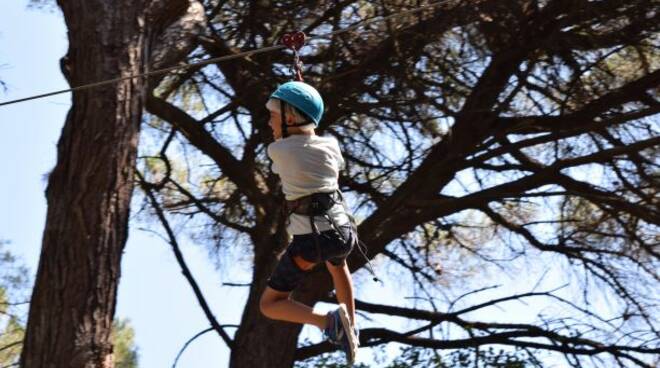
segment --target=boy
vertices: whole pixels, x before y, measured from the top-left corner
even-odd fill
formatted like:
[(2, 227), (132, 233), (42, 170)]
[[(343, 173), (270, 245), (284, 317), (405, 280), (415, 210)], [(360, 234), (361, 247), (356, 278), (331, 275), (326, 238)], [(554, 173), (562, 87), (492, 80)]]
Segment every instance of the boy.
[[(323, 115), (324, 105), (321, 97), (314, 87), (302, 82), (289, 82), (280, 86), (271, 96), (266, 105), (270, 113), (269, 125), (276, 141), (268, 146), (268, 154), (273, 162), (272, 169), (281, 179), (289, 213), (287, 232), (294, 237), (270, 278), (260, 301), (261, 312), (268, 318), (304, 324), (311, 324), (320, 328), (331, 343), (339, 345), (346, 354), (349, 365), (353, 363), (358, 345), (352, 282), (351, 275), (345, 260), (357, 242), (357, 235), (344, 206), (338, 186), (338, 173), (344, 163), (337, 141), (333, 138), (317, 136), (314, 130)], [(316, 312), (310, 307), (291, 299), (291, 293), (306, 274), (319, 262), (324, 262), (333, 280), (339, 307), (326, 315)]]

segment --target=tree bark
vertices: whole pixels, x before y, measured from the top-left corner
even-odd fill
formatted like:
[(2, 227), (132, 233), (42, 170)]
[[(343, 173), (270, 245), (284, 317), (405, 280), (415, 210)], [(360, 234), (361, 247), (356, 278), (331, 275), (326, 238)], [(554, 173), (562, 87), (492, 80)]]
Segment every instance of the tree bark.
[[(255, 239), (255, 265), (252, 284), (239, 328), (236, 333), (230, 359), (230, 368), (287, 368), (293, 366), (297, 346), (298, 338), (302, 325), (271, 320), (264, 316), (260, 311), (259, 300), (271, 272), (277, 262), (274, 252), (282, 251), (287, 241), (282, 231), (272, 236)], [(325, 285), (331, 284), (329, 275), (322, 266), (314, 270), (318, 278), (308, 278), (294, 291), (294, 299), (305, 304), (313, 306), (329, 289), (320, 287), (315, 282), (320, 281)]]
[[(21, 367), (78, 367), (93, 368), (114, 366), (110, 336), (120, 272), (120, 259), (128, 234), (129, 206), (133, 188), (133, 177), (143, 100), (142, 96), (143, 84), (142, 79), (130, 79), (111, 85), (73, 93), (72, 102), (58, 145), (58, 161), (50, 176), (46, 193), (48, 209), (39, 265), (32, 297), (21, 363)], [(140, 73), (146, 59), (145, 0), (59, 0), (69, 31), (69, 50), (62, 67), (72, 86)]]
[(255, 283), (251, 288), (240, 326), (236, 333), (230, 359), (230, 368), (255, 368), (292, 367), (299, 333), (302, 325), (271, 320), (261, 314), (259, 307), (259, 299), (266, 283), (261, 283), (264, 285), (258, 288)]

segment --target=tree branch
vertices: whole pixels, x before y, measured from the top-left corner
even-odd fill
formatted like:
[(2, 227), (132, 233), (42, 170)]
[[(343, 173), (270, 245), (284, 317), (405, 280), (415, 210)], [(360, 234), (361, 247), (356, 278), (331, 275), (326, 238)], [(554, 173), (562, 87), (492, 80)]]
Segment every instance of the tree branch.
[(228, 149), (215, 140), (204, 128), (205, 127), (189, 115), (175, 106), (150, 94), (147, 99), (146, 107), (149, 112), (170, 123), (177, 127), (188, 139), (193, 145), (210, 157), (227, 176), (231, 180), (237, 184), (238, 190), (242, 191), (250, 200), (256, 207), (265, 199), (263, 194), (259, 189), (256, 178), (249, 171), (245, 170), (241, 161), (237, 160)]
[(155, 212), (168, 236), (169, 241), (177, 261), (182, 270), (183, 275), (189, 283), (205, 315), (209, 321), (212, 327), (219, 335), (230, 349), (233, 347), (233, 341), (218, 322), (212, 312), (202, 293), (201, 289), (194, 278), (184, 259), (174, 233), (170, 226), (168, 221), (151, 188), (139, 171), (136, 171), (140, 184), (150, 201), (151, 205)]

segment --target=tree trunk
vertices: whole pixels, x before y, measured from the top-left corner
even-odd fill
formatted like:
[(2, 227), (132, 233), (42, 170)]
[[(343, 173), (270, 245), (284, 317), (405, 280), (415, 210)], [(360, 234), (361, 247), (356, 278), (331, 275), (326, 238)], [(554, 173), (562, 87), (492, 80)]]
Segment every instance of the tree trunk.
[[(22, 367), (41, 367), (96, 368), (113, 366), (110, 334), (116, 303), (116, 294), (120, 273), (120, 261), (128, 231), (127, 227), (142, 106), (142, 79), (131, 79), (111, 85), (73, 93), (72, 102), (58, 146), (58, 161), (50, 177), (46, 193), (48, 209), (39, 266), (34, 287), (21, 362)], [(62, 64), (64, 73), (72, 86), (139, 73), (145, 58), (145, 2), (137, 0), (59, 0), (69, 31), (69, 51)]]
[[(273, 252), (273, 244), (282, 244), (285, 240), (282, 235), (275, 236), (255, 242), (255, 265), (252, 285), (240, 325), (235, 336), (230, 361), (230, 368), (289, 368), (293, 366), (298, 338), (302, 325), (271, 320), (261, 314), (259, 306), (259, 299), (266, 285), (267, 280), (277, 260)], [(294, 293), (294, 299), (311, 306), (315, 304), (328, 289), (331, 283), (329, 273), (318, 268), (313, 276), (307, 277)]]
[(259, 300), (263, 287), (256, 288), (253, 283), (239, 329), (236, 333), (229, 366), (233, 368), (288, 368), (292, 366), (299, 333), (301, 329), (301, 325), (270, 320), (261, 314), (259, 307)]

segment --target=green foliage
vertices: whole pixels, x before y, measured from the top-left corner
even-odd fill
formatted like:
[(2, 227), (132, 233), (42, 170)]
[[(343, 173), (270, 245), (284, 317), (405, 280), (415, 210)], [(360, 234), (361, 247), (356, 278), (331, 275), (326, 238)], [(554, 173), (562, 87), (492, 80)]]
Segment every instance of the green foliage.
[[(20, 355), (24, 333), (24, 327), (16, 316), (5, 317), (2, 308), (7, 305), (4, 299), (4, 290), (0, 288), (0, 366), (2, 367), (11, 365), (17, 363)], [(116, 320), (113, 324), (112, 337), (114, 349), (115, 368), (138, 368), (138, 350), (134, 342), (134, 331), (130, 324), (127, 320)]]
[(115, 368), (138, 368), (138, 351), (134, 341), (134, 330), (129, 321), (125, 319), (122, 319), (113, 321), (112, 337), (114, 349)]
[(9, 243), (6, 241), (0, 240), (0, 266), (0, 287), (4, 288), (7, 294), (7, 298), (12, 299), (12, 293), (22, 291), (26, 289), (28, 284), (28, 273), (27, 268), (19, 264), (17, 258), (12, 254), (10, 252), (3, 249), (4, 245)]
[(539, 368), (543, 366), (534, 358), (530, 356), (524, 351), (516, 351), (496, 350), (493, 346), (483, 350), (465, 349), (457, 350), (444, 355), (434, 350), (408, 346), (401, 349), (401, 355), (394, 360), (387, 368), (424, 368), (428, 367), (447, 368), (463, 368), (482, 367), (505, 368)]
[[(334, 353), (329, 353), (300, 362), (296, 362), (293, 368), (343, 368), (348, 366), (345, 363), (345, 358), (343, 353), (336, 352)], [(352, 368), (370, 368), (370, 366), (360, 363), (358, 364), (354, 364)]]
[(19, 358), (24, 334), (24, 328), (20, 316), (20, 311), (16, 308), (27, 299), (24, 294), (28, 284), (27, 269), (19, 264), (15, 256), (8, 251), (4, 250), (3, 246), (9, 242), (0, 240), (0, 366), (2, 367), (11, 365), (17, 363)]
[(0, 366), (5, 367), (17, 363), (20, 355), (24, 333), (24, 329), (17, 317), (5, 315), (2, 310), (6, 305), (6, 301), (2, 299), (2, 293), (4, 290), (0, 289)]
[[(27, 305), (28, 297), (29, 281), (27, 268), (21, 265), (16, 257), (8, 251), (3, 250), (3, 246), (9, 242), (0, 240), (0, 367), (10, 366), (17, 363), (20, 356), (25, 329), (22, 313), (26, 308), (17, 308)], [(113, 322), (112, 337), (114, 348), (115, 368), (138, 368), (138, 351), (134, 341), (134, 331), (128, 320), (123, 319)]]
[[(542, 368), (543, 366), (536, 358), (521, 350), (512, 351), (508, 350), (496, 350), (493, 346), (483, 350), (465, 349), (457, 350), (443, 354), (441, 351), (411, 346), (401, 347), (400, 354), (388, 365), (378, 364), (371, 366), (360, 363), (352, 366), (356, 368), (374, 368), (378, 367), (391, 368), (469, 368), (478, 367), (501, 368)], [(296, 363), (295, 368), (339, 368), (346, 367), (344, 355), (338, 352), (327, 354)]]

